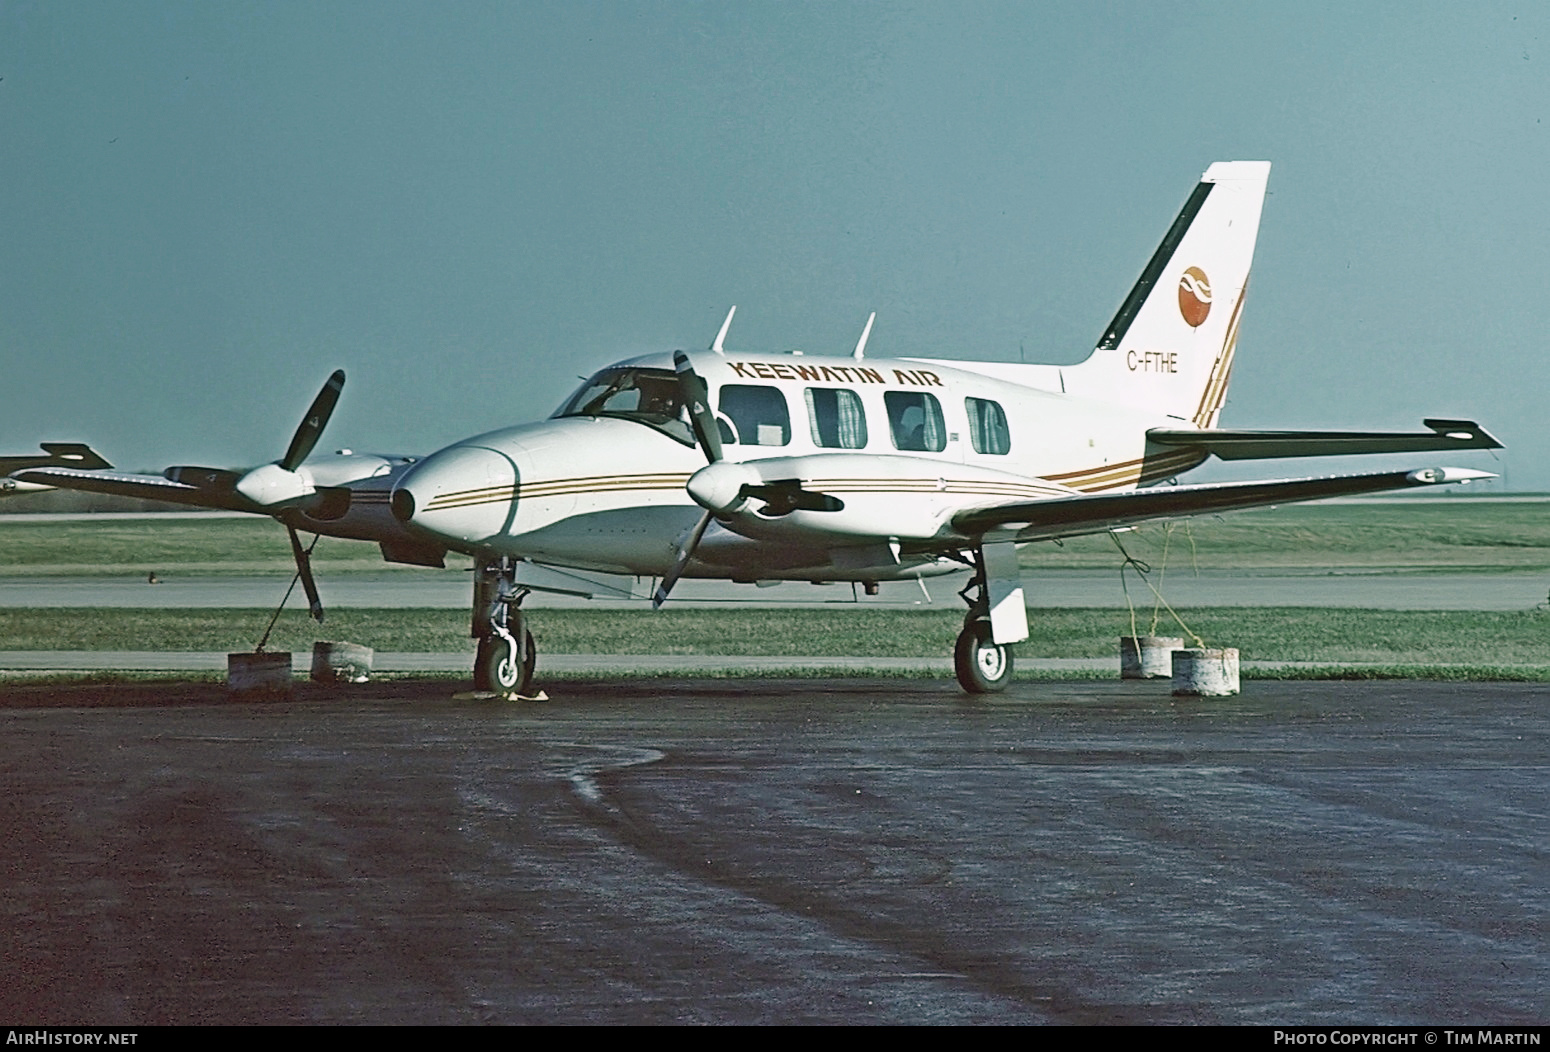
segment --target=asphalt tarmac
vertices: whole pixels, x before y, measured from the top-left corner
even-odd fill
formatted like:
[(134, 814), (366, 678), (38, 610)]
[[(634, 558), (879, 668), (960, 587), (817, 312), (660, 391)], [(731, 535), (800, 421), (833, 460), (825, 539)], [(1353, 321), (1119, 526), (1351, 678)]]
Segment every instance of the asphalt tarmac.
[(218, 686), (10, 686), (0, 712), (5, 951), (0, 957), (0, 1017), (12, 1024), (256, 1022), (507, 1023), (1545, 1023), (1550, 976), (1545, 917), (1550, 908), (1550, 713), (1545, 685), (1249, 682), (1239, 698), (1176, 702), (1159, 683), (1022, 683), (989, 700), (967, 699), (943, 681), (622, 681), (562, 684), (547, 705), (453, 699), (466, 685), (453, 680), (299, 688), (293, 701), (229, 701)]

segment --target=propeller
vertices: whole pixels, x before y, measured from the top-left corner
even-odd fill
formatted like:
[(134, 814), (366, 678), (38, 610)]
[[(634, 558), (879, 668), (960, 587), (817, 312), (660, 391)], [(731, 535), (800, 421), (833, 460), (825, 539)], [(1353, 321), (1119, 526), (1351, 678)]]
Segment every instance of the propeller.
[(673, 566), (659, 584), (653, 596), (652, 604), (654, 610), (659, 609), (667, 599), (670, 592), (682, 575), (711, 520), (714, 516), (713, 512), (707, 510), (700, 518), (686, 541), (680, 548)]
[[(295, 527), (287, 526), (290, 541), (297, 568), (297, 574), (302, 584), (309, 603), (310, 616), (321, 624), (324, 620), (324, 612), (315, 580), (310, 565), (310, 548), (303, 549)], [(316, 537), (312, 545), (316, 546)]]
[[(723, 452), (720, 439), (719, 426), (709, 407), (708, 387), (703, 379), (695, 372), (687, 355), (680, 350), (673, 355), (681, 402), (689, 411), (691, 428), (697, 443), (707, 459), (709, 471), (722, 462)], [(716, 511), (708, 507), (679, 549), (674, 564), (655, 591), (652, 602), (654, 609), (660, 609), (687, 566)], [(718, 349), (731, 320), (730, 312), (713, 348)]]
[(659, 609), (687, 567), (713, 517), (734, 514), (750, 499), (763, 500), (767, 516), (782, 516), (796, 510), (841, 511), (845, 505), (836, 497), (803, 489), (800, 479), (767, 480), (750, 464), (724, 461), (719, 425), (710, 408), (707, 384), (695, 371), (687, 354), (679, 350), (673, 356), (682, 404), (688, 409), (692, 433), (708, 462), (706, 467), (692, 475), (686, 487), (691, 497), (706, 509), (679, 549), (674, 564), (653, 594), (653, 607)]
[[(259, 507), (268, 508), (283, 504), (293, 508), (294, 502), (319, 493), (310, 476), (297, 471), (316, 446), (338, 402), (345, 380), (344, 370), (335, 370), (309, 406), (282, 459), (254, 468), (242, 474), (214, 469), (183, 467), (169, 469), (165, 474), (170, 480), (212, 489), (229, 489)], [(324, 620), (324, 612), (310, 564), (310, 548), (304, 549), (294, 526), (286, 523), (299, 578), (307, 595), (311, 617), (320, 622)]]
[(719, 425), (709, 407), (708, 389), (704, 380), (695, 372), (687, 355), (680, 350), (674, 353), (674, 363), (682, 402), (689, 410), (691, 428), (698, 444), (710, 464), (714, 464), (722, 460), (723, 452), (720, 439)]
[(281, 468), (293, 472), (312, 452), (336, 406), (345, 381), (344, 370), (335, 370), (312, 403), (297, 430), (283, 459), (278, 462)]
[(335, 370), (312, 403), (297, 429), (282, 460), (252, 469), (241, 476), (234, 484), (235, 491), (263, 508), (312, 495), (315, 491), (312, 481), (297, 470), (316, 445), (338, 401), (345, 379), (344, 370)]
[[(840, 511), (845, 506), (838, 498), (804, 489), (799, 478), (765, 481), (758, 471), (747, 464), (724, 461), (718, 422), (710, 409), (707, 385), (695, 371), (687, 355), (680, 350), (673, 355), (682, 402), (689, 410), (691, 427), (698, 444), (708, 461), (708, 466), (693, 475), (688, 487), (690, 495), (713, 514), (729, 514), (736, 511), (751, 497), (767, 502), (766, 515), (781, 516), (795, 510)], [(694, 534), (696, 544), (703, 527)]]

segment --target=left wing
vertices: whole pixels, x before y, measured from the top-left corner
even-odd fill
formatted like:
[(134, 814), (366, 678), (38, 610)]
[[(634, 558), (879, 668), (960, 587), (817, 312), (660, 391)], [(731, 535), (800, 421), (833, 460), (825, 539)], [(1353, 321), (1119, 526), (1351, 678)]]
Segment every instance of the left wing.
[(1232, 483), (1163, 486), (1120, 493), (1063, 497), (963, 511), (951, 519), (954, 530), (975, 537), (992, 531), (1015, 532), (1016, 541), (1030, 541), (1091, 533), (1156, 519), (1184, 517), (1256, 507), (1402, 489), (1460, 483), (1495, 477), (1492, 473), (1458, 468), (1427, 468), (1414, 471)]
[[(69, 467), (34, 467), (15, 472), (12, 476), (16, 481), (37, 485), (102, 493), (216, 509), (272, 514), (273, 510), (259, 505), (237, 493), (229, 477), (238, 477), (239, 473), (208, 469), (168, 469), (166, 476), (99, 470), (85, 470)], [(181, 472), (209, 471), (209, 477), (195, 484), (177, 480)]]

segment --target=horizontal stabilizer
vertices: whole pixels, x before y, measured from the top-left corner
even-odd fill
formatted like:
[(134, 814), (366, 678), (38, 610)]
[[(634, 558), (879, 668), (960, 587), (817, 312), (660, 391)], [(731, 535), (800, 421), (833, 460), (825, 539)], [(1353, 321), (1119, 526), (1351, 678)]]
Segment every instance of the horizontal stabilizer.
[(1455, 468), (1428, 468), (1417, 470), (1358, 475), (1181, 486), (1162, 486), (1119, 493), (1064, 497), (964, 512), (953, 518), (954, 529), (976, 537), (991, 531), (1014, 531), (1019, 542), (1093, 533), (1146, 521), (1386, 491), (1458, 483), (1497, 477), (1489, 472)]
[(111, 464), (84, 443), (71, 443), (45, 442), (39, 444), (45, 455), (34, 454), (0, 457), (0, 476), (6, 476), (23, 469), (48, 466), (69, 467), (86, 470), (110, 468)]
[(1242, 460), (1299, 457), (1503, 448), (1501, 443), (1473, 421), (1461, 420), (1427, 419), (1422, 422), (1431, 430), (1424, 432), (1257, 431), (1214, 429), (1152, 429), (1147, 432), (1147, 442), (1158, 445), (1200, 449), (1223, 460)]

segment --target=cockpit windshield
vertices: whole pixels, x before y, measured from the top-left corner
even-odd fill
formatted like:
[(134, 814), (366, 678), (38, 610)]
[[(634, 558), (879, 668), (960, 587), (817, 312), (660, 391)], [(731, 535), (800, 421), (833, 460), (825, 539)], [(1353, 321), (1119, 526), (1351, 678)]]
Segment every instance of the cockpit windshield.
[(695, 442), (681, 398), (676, 374), (671, 370), (622, 366), (615, 366), (601, 371), (588, 380), (551, 417), (605, 416), (631, 420), (648, 425), (687, 445), (693, 446)]

